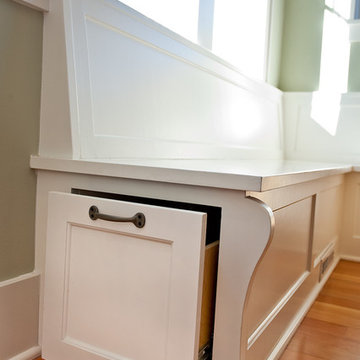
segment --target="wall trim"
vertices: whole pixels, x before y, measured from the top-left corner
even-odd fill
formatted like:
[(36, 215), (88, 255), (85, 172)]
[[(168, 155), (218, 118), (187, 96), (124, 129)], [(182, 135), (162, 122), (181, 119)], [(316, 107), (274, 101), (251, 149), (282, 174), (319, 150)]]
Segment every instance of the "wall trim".
[(38, 11), (45, 12), (49, 12), (50, 5), (49, 4), (49, 0), (12, 0), (15, 2), (31, 8)]
[(356, 262), (360, 262), (360, 256), (343, 255), (340, 255), (340, 259), (343, 260), (351, 261)]
[(9, 359), (10, 360), (31, 360), (35, 358), (36, 357), (41, 355), (41, 347), (39, 346), (35, 346), (31, 348)]
[[(0, 358), (11, 360), (31, 360), (38, 356), (41, 352), (38, 333), (39, 323), (39, 298), (40, 272), (33, 272), (0, 282), (0, 308), (3, 309), (1, 316), (0, 329), (1, 337)], [(18, 337), (12, 335), (20, 332), (23, 333)]]
[(8, 286), (26, 280), (33, 278), (34, 278), (40, 275), (40, 273), (39, 271), (36, 271), (29, 273), (18, 276), (17, 277), (6, 280), (0, 282), (0, 288)]
[(266, 360), (275, 360), (279, 358), (286, 348), (292, 337), (315, 301), (321, 290), (329, 278), (339, 261), (343, 257), (337, 257), (334, 261), (330, 268), (327, 271), (325, 275), (321, 281), (317, 284), (308, 297), (304, 304), (298, 312), (293, 320), (284, 333), (284, 334), (277, 344), (272, 352)]

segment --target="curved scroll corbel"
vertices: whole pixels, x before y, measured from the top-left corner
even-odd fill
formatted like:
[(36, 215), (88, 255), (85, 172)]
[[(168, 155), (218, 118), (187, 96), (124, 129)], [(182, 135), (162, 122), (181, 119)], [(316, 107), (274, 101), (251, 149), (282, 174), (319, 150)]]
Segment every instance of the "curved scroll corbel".
[(246, 353), (249, 348), (256, 339), (256, 335), (261, 335), (259, 334), (253, 334), (252, 333), (253, 337), (249, 336), (249, 332), (248, 323), (249, 314), (247, 311), (248, 305), (251, 301), (251, 297), (252, 291), (256, 277), (257, 272), (261, 263), (267, 252), (272, 242), (274, 233), (275, 225), (275, 217), (273, 212), (271, 208), (267, 204), (260, 200), (254, 197), (249, 196), (248, 199), (257, 202), (267, 213), (269, 217), (270, 227), (267, 238), (262, 251), (255, 266), (251, 276), (246, 294), (243, 310), (242, 324), (241, 331), (241, 339), (240, 360), (246, 360)]
[(243, 312), (248, 290), (256, 267), (271, 241), (274, 230), (274, 216), (270, 207), (261, 201), (255, 198), (239, 196), (231, 192), (226, 202), (227, 206), (223, 208), (218, 277), (213, 358), (217, 360), (243, 360), (242, 350), (246, 344), (247, 339), (242, 336)]

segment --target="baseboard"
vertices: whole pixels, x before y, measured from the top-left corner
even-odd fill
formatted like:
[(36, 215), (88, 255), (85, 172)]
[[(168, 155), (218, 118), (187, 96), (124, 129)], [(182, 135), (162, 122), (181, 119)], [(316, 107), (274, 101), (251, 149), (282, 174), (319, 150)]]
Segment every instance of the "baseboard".
[(15, 356), (10, 358), (9, 360), (32, 360), (37, 357), (41, 355), (41, 347), (39, 346), (35, 346)]
[(340, 259), (350, 261), (356, 262), (360, 262), (360, 256), (343, 255), (342, 255), (340, 255)]
[(282, 337), (279, 341), (270, 355), (266, 360), (277, 360), (282, 354), (285, 350), (292, 337), (295, 333), (297, 329), (315, 301), (321, 290), (332, 273), (341, 258), (336, 258), (331, 266), (323, 277), (320, 283), (317, 284), (311, 292), (306, 301), (296, 315), (294, 319), (290, 324)]
[(34, 272), (26, 274), (7, 280), (0, 282), (0, 335), (0, 359), (17, 360), (32, 360), (40, 354), (40, 349), (38, 341), (39, 305), (39, 294), (40, 276), (38, 272)]

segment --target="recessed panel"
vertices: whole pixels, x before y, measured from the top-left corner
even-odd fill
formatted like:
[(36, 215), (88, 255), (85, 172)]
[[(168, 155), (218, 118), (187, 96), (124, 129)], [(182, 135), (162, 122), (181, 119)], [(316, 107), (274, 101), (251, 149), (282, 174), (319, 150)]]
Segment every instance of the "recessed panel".
[(312, 198), (310, 197), (280, 209), (274, 212), (275, 220), (275, 229), (272, 241), (257, 269), (251, 290), (250, 298), (248, 302), (247, 309), (249, 337), (278, 305), (282, 303), (290, 289), (301, 281), (304, 277), (308, 269), (311, 230)]
[(330, 244), (335, 245), (336, 241), (338, 240), (340, 228), (341, 209), (342, 197), (342, 187), (335, 187), (319, 193), (316, 195), (316, 202), (315, 225), (314, 230), (313, 253), (314, 259), (316, 260), (314, 265), (318, 264), (319, 260), (318, 257), (328, 248)]
[(66, 299), (65, 303), (63, 336), (66, 342), (88, 348), (88, 351), (103, 354), (116, 354), (127, 359), (140, 360), (166, 360), (166, 347), (169, 316), (169, 298), (172, 248), (170, 243), (162, 242), (110, 232), (98, 231), (84, 227), (70, 226), (68, 231), (65, 288)]
[[(355, 199), (357, 199), (353, 202), (355, 203), (354, 210), (355, 210), (354, 219), (360, 219), (360, 184), (357, 184), (356, 186)], [(360, 222), (358, 221), (354, 221), (354, 223), (353, 236), (358, 237), (360, 238)]]

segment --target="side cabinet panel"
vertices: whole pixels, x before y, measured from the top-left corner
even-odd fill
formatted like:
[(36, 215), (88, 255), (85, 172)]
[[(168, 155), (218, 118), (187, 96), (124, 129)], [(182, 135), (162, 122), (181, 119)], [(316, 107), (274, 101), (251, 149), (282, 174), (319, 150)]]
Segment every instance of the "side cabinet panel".
[[(108, 359), (131, 360), (192, 360), (197, 357), (205, 235), (206, 214), (96, 198), (51, 192), (49, 199), (49, 210), (45, 290), (43, 356), (48, 360), (93, 360)], [(142, 211), (146, 217), (145, 227), (140, 229), (129, 223), (118, 223), (101, 220), (91, 220), (87, 214), (91, 205), (96, 205), (101, 212), (117, 216), (128, 217)]]
[(313, 253), (313, 266), (315, 267), (319, 264), (321, 259), (331, 247), (335, 247), (336, 243), (338, 242), (340, 230), (340, 223), (342, 212), (343, 190), (343, 186), (338, 186), (331, 188), (317, 194), (314, 232)]
[(252, 360), (267, 359), (276, 344), (293, 318), (299, 306), (298, 302), (294, 305), (291, 300), (297, 297), (297, 291), (309, 275), (309, 260), (311, 256), (311, 237), (312, 229), (313, 197), (306, 198), (274, 211), (275, 221), (275, 228), (273, 238), (254, 274), (244, 316), (244, 334), (247, 340), (246, 360)]

